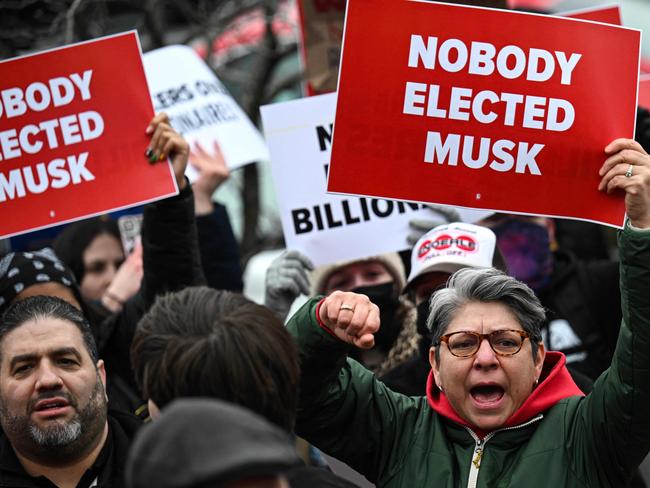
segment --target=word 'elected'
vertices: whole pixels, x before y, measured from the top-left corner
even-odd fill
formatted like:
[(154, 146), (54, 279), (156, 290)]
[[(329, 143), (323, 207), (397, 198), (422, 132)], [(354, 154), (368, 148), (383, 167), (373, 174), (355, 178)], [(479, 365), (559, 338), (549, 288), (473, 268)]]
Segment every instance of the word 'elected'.
[(19, 129), (10, 129), (0, 132), (0, 161), (20, 157), (24, 154), (36, 154), (46, 146), (50, 149), (56, 149), (61, 143), (65, 146), (98, 138), (104, 133), (104, 121), (100, 114), (94, 111), (88, 111), (78, 114), (74, 114), (55, 119), (46, 120), (36, 124), (29, 124)]
[(498, 94), (489, 90), (480, 91), (475, 94), (472, 88), (452, 87), (450, 91), (449, 103), (446, 109), (440, 106), (440, 86), (420, 83), (407, 82), (403, 112), (407, 114), (464, 121), (474, 120), (484, 124), (491, 124), (501, 117), (503, 126), (514, 126), (517, 121), (523, 128), (540, 129), (559, 132), (568, 130), (573, 124), (575, 119), (575, 109), (568, 100), (510, 93)]

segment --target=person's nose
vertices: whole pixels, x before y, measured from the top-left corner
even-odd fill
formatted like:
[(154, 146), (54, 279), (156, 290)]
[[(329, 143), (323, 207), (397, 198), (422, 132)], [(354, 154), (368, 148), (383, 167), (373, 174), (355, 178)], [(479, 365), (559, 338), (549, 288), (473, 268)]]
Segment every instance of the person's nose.
[(109, 287), (116, 275), (117, 269), (114, 264), (108, 264), (102, 274), (101, 279), (101, 285), (104, 292)]
[(113, 263), (109, 263), (107, 266), (105, 274), (104, 279), (107, 284), (110, 284), (113, 280), (114, 279), (117, 272), (117, 266)]
[(474, 360), (474, 367), (478, 369), (493, 369), (497, 367), (499, 363), (498, 359), (496, 354), (492, 348), (487, 338), (483, 337), (481, 340), (478, 351), (476, 352)]
[(57, 389), (62, 386), (62, 381), (55, 367), (49, 362), (43, 362), (39, 367), (37, 375), (36, 385), (35, 386), (36, 390), (46, 390)]
[(364, 277), (360, 275), (355, 275), (350, 279), (351, 283), (349, 287), (350, 291), (351, 290), (365, 286), (368, 284)]

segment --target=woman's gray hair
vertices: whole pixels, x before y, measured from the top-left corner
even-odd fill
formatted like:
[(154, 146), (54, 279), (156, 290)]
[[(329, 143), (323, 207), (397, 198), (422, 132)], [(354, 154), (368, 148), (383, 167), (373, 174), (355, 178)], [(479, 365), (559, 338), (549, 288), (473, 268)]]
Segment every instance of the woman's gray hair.
[[(538, 343), (542, 341), (541, 332), (541, 327), (545, 320), (545, 311), (539, 300), (531, 289), (524, 283), (517, 280), (494, 268), (464, 268), (453, 274), (447, 282), (447, 286), (434, 294), (430, 302), (430, 311), (427, 321), (427, 326), (432, 333), (432, 344), (438, 345), (441, 337), (444, 333), (458, 310), (469, 302), (495, 302), (504, 304), (511, 310), (524, 330), (529, 333), (533, 352), (533, 358), (536, 358)], [(439, 349), (436, 349), (436, 358), (439, 359)]]

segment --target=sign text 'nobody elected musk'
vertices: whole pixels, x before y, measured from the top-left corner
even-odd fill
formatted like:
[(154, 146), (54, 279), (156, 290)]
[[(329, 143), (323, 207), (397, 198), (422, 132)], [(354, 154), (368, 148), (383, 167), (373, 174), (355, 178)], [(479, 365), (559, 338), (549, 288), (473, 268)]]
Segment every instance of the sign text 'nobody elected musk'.
[[(137, 35), (134, 31), (0, 62), (0, 238), (162, 198), (176, 193), (177, 189), (169, 163), (149, 164), (143, 154), (151, 139), (144, 132), (154, 115), (145, 78)], [(118, 84), (115, 78), (117, 72), (121, 76)]]
[[(215, 142), (219, 147), (229, 169), (236, 169), (246, 164), (268, 159), (268, 151), (261, 134), (222, 83), (194, 50), (187, 46), (171, 45), (144, 54), (144, 65), (155, 110), (168, 113), (172, 126), (192, 145), (200, 144), (207, 153), (214, 153)], [(193, 182), (199, 174), (190, 163), (185, 174)]]
[(585, 219), (619, 226), (623, 224), (624, 208), (622, 196), (598, 193), (598, 170), (606, 158), (603, 148), (615, 138), (634, 136), (640, 33), (636, 30), (580, 20), (420, 1), (350, 0), (348, 7), (328, 191), (332, 192), (446, 204), (485, 209)]

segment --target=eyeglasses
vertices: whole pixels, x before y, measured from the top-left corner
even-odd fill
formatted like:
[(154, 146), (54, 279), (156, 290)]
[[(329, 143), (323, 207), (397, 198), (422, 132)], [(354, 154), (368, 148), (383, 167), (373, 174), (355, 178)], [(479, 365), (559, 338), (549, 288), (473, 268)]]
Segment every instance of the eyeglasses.
[(522, 330), (516, 330), (505, 329), (501, 330), (497, 330), (487, 334), (483, 334), (467, 331), (460, 331), (441, 336), (437, 345), (445, 341), (451, 354), (457, 357), (470, 357), (477, 353), (483, 340), (487, 339), (493, 351), (500, 356), (511, 356), (518, 353), (521, 349), (526, 338), (530, 338), (530, 334)]

